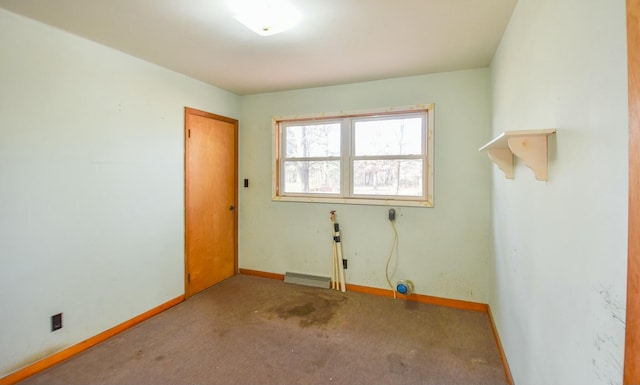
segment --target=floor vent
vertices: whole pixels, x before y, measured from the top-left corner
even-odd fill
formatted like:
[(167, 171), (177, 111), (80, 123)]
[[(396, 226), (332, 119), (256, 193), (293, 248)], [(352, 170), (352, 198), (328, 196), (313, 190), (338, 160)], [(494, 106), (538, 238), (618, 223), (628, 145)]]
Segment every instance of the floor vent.
[(284, 282), (287, 283), (296, 284), (315, 287), (324, 288), (330, 288), (330, 278), (297, 273), (287, 272), (285, 275)]

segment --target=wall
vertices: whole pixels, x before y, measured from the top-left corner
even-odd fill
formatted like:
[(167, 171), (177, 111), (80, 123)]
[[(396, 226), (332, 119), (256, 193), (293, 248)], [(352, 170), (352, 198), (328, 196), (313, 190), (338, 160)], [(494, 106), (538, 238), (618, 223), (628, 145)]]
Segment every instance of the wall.
[(490, 223), (490, 161), (478, 149), (490, 136), (490, 120), (489, 69), (473, 70), (329, 87), (247, 96), (242, 99), (240, 138), (241, 155), (239, 177), (250, 179), (250, 188), (240, 188), (239, 229), (239, 267), (277, 273), (295, 272), (326, 276), (331, 276), (332, 240), (329, 212), (335, 209), (341, 228), (344, 257), (348, 259), (347, 283), (387, 289), (385, 267), (392, 243), (393, 231), (387, 218), (389, 207), (272, 201), (272, 116), (358, 110), (404, 106), (422, 103), (435, 103), (435, 208), (396, 207), (399, 238), (399, 259), (392, 261), (393, 281), (407, 278), (413, 280), (418, 293), (486, 303), (488, 299), (488, 270), (491, 244)]
[(557, 128), (557, 135), (550, 140), (549, 182), (535, 181), (531, 171), (517, 161), (514, 180), (507, 180), (495, 167), (493, 178), (493, 211), (496, 254), (490, 303), (515, 381), (518, 385), (537, 384), (621, 384), (623, 363), (626, 273), (628, 140), (625, 9), (624, 0), (520, 0), (492, 63), (493, 129), (495, 135), (505, 130)]
[[(182, 294), (183, 290), (183, 107), (188, 106), (238, 118), (239, 98), (234, 95), (113, 50), (0, 10), (0, 305), (0, 378), (47, 355), (86, 339)], [(50, 333), (50, 315), (64, 311), (64, 329)]]

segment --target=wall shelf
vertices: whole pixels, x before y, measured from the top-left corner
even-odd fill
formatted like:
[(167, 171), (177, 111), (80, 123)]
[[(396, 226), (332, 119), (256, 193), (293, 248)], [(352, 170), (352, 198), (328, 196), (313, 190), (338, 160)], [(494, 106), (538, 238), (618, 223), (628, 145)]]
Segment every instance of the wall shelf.
[(556, 133), (556, 129), (542, 129), (540, 130), (506, 131), (479, 149), (479, 151), (487, 150), (489, 158), (504, 172), (506, 178), (513, 179), (514, 169), (514, 155), (521, 159), (527, 167), (533, 170), (537, 180), (547, 181), (547, 148), (548, 136)]

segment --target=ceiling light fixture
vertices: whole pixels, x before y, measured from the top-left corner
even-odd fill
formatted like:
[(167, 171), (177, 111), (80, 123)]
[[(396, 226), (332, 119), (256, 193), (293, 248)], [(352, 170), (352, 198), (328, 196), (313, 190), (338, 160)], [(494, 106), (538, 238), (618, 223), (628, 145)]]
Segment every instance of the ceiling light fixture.
[(295, 26), (300, 21), (300, 13), (286, 0), (231, 0), (231, 7), (235, 18), (244, 25), (256, 33), (263, 36), (273, 35), (287, 30)]

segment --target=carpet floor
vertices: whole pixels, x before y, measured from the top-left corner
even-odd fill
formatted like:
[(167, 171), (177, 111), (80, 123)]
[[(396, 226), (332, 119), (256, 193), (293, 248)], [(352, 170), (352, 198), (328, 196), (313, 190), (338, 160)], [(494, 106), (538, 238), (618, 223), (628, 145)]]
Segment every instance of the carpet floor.
[(289, 284), (276, 280), (243, 275), (237, 275), (194, 296), (182, 303), (58, 365), (25, 380), (21, 384), (338, 384), (506, 384), (506, 378), (487, 314), (353, 292), (342, 293), (337, 291)]

